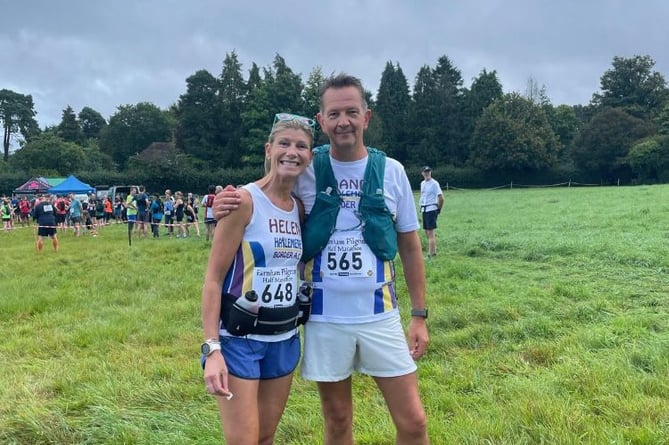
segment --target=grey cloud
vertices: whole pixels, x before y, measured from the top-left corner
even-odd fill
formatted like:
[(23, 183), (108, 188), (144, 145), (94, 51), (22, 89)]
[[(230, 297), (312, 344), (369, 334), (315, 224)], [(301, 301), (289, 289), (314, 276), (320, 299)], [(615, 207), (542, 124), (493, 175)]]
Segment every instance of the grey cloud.
[(650, 0), (635, 4), (621, 0), (563, 1), (522, 0), (465, 2), (378, 0), (341, 0), (337, 2), (307, 2), (292, 0), (259, 3), (210, 0), (187, 2), (175, 0), (119, 0), (114, 2), (33, 0), (29, 2), (9, 2), (3, 10), (3, 26), (0, 30), (0, 87), (34, 95), (40, 125), (59, 123), (62, 111), (69, 104), (77, 111), (88, 105), (108, 117), (121, 105), (148, 101), (164, 108), (175, 102), (185, 90), (185, 78), (202, 68), (218, 76), (226, 53), (236, 51), (246, 73), (252, 63), (269, 66), (277, 52), (292, 69), (306, 77), (318, 65), (326, 73), (344, 71), (360, 76), (367, 88), (375, 93), (386, 61), (399, 62), (411, 85), (421, 65), (434, 66), (439, 57), (446, 54), (461, 71), (466, 85), (484, 69), (497, 71), (506, 91), (524, 91), (529, 76), (545, 87), (554, 104), (587, 103), (599, 87), (600, 76), (611, 67), (613, 56), (652, 55), (658, 71), (669, 75), (669, 61), (666, 56), (667, 33), (656, 23), (669, 15), (669, 2)]

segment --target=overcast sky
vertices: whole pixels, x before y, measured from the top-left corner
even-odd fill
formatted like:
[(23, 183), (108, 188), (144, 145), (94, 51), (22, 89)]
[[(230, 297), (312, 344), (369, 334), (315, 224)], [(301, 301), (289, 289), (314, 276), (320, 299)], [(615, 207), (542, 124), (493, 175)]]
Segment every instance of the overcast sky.
[(611, 65), (614, 56), (650, 55), (656, 62), (655, 69), (669, 79), (669, 32), (665, 29), (669, 16), (669, 1), (665, 0), (416, 0), (263, 1), (189, 0), (62, 0), (0, 0), (0, 87), (33, 96), (40, 126), (59, 124), (63, 109), (70, 105), (76, 113), (88, 105), (108, 119), (120, 105), (149, 101), (164, 109), (174, 103), (186, 88), (185, 78), (203, 68), (218, 77), (226, 54), (236, 51), (246, 78), (252, 63), (268, 68), (278, 53), (304, 81), (317, 65), (327, 74), (343, 71), (360, 77), (366, 88), (375, 94), (386, 62), (398, 63), (412, 86), (420, 66), (434, 67), (439, 57), (446, 55), (461, 72), (466, 87), (483, 69), (496, 71), (505, 91), (525, 92), (529, 77), (544, 86), (553, 104), (586, 104), (600, 87), (600, 78)]

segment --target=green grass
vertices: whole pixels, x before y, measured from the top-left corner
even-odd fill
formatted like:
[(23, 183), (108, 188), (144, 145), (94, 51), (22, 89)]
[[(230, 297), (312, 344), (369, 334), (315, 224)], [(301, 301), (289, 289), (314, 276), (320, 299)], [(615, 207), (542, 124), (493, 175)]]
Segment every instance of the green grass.
[[(419, 363), (420, 388), (429, 418), (429, 433), (433, 444), (669, 444), (669, 186), (577, 188), (447, 192), (438, 230), (438, 257), (426, 263), (431, 341), (429, 352)], [(222, 438), (215, 401), (205, 393), (198, 361), (201, 336), (199, 313), (200, 289), (209, 249), (203, 238), (138, 240), (128, 247), (123, 226), (110, 226), (96, 238), (61, 235), (61, 252), (54, 253), (47, 242), (43, 253), (35, 253), (31, 228), (0, 234), (2, 257), (0, 303), (0, 444), (219, 444)], [(276, 444), (322, 444), (322, 423), (316, 386), (297, 377), (277, 437)], [(392, 444), (393, 428), (381, 397), (369, 377), (354, 377), (356, 444)], [(406, 317), (410, 304), (400, 280), (401, 310)]]

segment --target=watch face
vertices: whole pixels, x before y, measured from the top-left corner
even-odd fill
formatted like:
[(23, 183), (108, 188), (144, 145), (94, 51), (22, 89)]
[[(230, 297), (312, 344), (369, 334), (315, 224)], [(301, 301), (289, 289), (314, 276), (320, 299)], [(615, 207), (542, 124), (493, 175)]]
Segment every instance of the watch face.
[(209, 355), (210, 351), (210, 345), (207, 343), (203, 343), (201, 346), (201, 350), (202, 354), (207, 355)]

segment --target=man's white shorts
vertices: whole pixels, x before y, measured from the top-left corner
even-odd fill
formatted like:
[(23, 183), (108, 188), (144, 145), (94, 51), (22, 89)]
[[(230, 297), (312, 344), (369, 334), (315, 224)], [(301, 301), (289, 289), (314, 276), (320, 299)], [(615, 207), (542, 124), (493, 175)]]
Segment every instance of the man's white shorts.
[(399, 312), (395, 312), (390, 318), (366, 323), (354, 324), (344, 324), (324, 322), (308, 322), (304, 329), (304, 349), (301, 367), (301, 374), (304, 379), (325, 382), (334, 382), (343, 380), (351, 376), (354, 370), (375, 377), (395, 377), (409, 374), (415, 371), (417, 367), (410, 354), (405, 334), (400, 319)]

